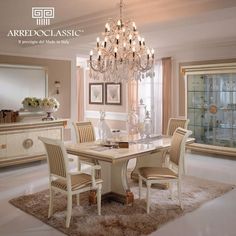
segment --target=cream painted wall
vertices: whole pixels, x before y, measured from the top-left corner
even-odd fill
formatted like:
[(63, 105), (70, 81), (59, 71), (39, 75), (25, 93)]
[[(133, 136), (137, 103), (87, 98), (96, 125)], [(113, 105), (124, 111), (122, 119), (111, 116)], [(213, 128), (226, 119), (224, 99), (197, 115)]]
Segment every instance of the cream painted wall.
[[(7, 64), (26, 65), (30, 65), (47, 67), (48, 71), (48, 90), (49, 96), (55, 97), (60, 103), (60, 109), (54, 114), (58, 117), (63, 118), (71, 118), (71, 94), (75, 94), (71, 90), (71, 79), (72, 73), (71, 64), (72, 64), (70, 60), (60, 60), (48, 59), (28, 57), (14, 56), (0, 55), (0, 63)], [(56, 95), (56, 90), (54, 85), (54, 81), (60, 81), (61, 85), (60, 90), (60, 94)], [(67, 129), (65, 133), (65, 140), (70, 139), (70, 129)], [(10, 93), (14, 91), (9, 91)]]

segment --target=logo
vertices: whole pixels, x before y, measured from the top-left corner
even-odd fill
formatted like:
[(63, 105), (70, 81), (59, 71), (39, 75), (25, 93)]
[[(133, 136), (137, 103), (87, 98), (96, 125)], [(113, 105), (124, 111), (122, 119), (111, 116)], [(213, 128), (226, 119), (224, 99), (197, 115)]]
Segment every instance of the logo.
[[(69, 25), (65, 28), (55, 29), (50, 29), (50, 27), (38, 27), (38, 29), (10, 29), (7, 34), (7, 37), (13, 37), (17, 38), (18, 42), (18, 44), (25, 45), (56, 44), (69, 44), (69, 39), (72, 38), (76, 38), (80, 36), (80, 32), (81, 33), (85, 31), (81, 29), (71, 29), (71, 25)], [(54, 18), (55, 16), (55, 11), (54, 7), (32, 7), (32, 19), (36, 19), (37, 26), (41, 26), (50, 25), (50, 20)]]
[(50, 25), (50, 19), (54, 18), (54, 7), (32, 7), (32, 18), (37, 20), (36, 21), (37, 25)]

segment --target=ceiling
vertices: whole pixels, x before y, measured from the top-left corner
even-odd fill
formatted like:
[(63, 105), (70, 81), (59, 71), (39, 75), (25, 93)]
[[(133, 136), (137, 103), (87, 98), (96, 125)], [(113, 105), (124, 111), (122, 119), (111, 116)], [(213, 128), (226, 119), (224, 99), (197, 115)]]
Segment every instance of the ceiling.
[[(97, 36), (101, 36), (105, 23), (108, 18), (119, 18), (119, 0), (99, 0), (95, 1), (89, 0), (20, 0), (0, 0), (0, 53), (60, 57), (70, 57), (76, 55), (84, 56), (88, 54), (90, 49), (95, 46)], [(157, 51), (168, 52), (175, 49), (191, 47), (205, 46), (214, 44), (218, 45), (227, 44), (236, 44), (236, 0), (125, 0), (124, 17), (135, 21), (139, 31), (147, 43)], [(48, 6), (55, 7), (55, 18), (51, 20), (51, 25), (43, 28), (52, 29), (81, 29), (85, 31), (77, 38), (70, 38), (69, 44), (45, 44), (33, 46), (31, 45), (23, 46), (18, 43), (17, 38), (12, 39), (6, 36), (10, 29), (38, 29), (34, 20), (31, 16), (31, 8), (37, 6), (43, 7)]]

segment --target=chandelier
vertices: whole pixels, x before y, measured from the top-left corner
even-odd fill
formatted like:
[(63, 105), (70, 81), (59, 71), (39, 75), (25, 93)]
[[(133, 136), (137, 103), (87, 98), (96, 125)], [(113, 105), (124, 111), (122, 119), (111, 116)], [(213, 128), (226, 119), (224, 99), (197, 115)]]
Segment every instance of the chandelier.
[(90, 77), (96, 79), (101, 79), (105, 81), (115, 82), (115, 83), (132, 80), (140, 80), (148, 76), (152, 77), (154, 74), (153, 70), (154, 58), (154, 50), (147, 47), (144, 39), (140, 36), (135, 23), (129, 20), (124, 21), (122, 16), (123, 0), (120, 0), (120, 19), (117, 21), (110, 19), (108, 21), (105, 25), (105, 32), (103, 32), (104, 39), (101, 42), (98, 36), (97, 40), (96, 49), (90, 51), (90, 58), (89, 62), (90, 72)]

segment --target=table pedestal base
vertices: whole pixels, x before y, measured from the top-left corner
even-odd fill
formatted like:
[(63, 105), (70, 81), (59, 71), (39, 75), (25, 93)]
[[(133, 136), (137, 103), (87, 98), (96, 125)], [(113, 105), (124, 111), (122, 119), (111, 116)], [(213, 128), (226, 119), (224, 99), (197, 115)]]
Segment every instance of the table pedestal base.
[(102, 200), (114, 201), (119, 202), (123, 204), (132, 205), (134, 201), (134, 196), (132, 192), (131, 191), (127, 191), (126, 195), (122, 195), (117, 193), (111, 192), (107, 193), (102, 195)]

